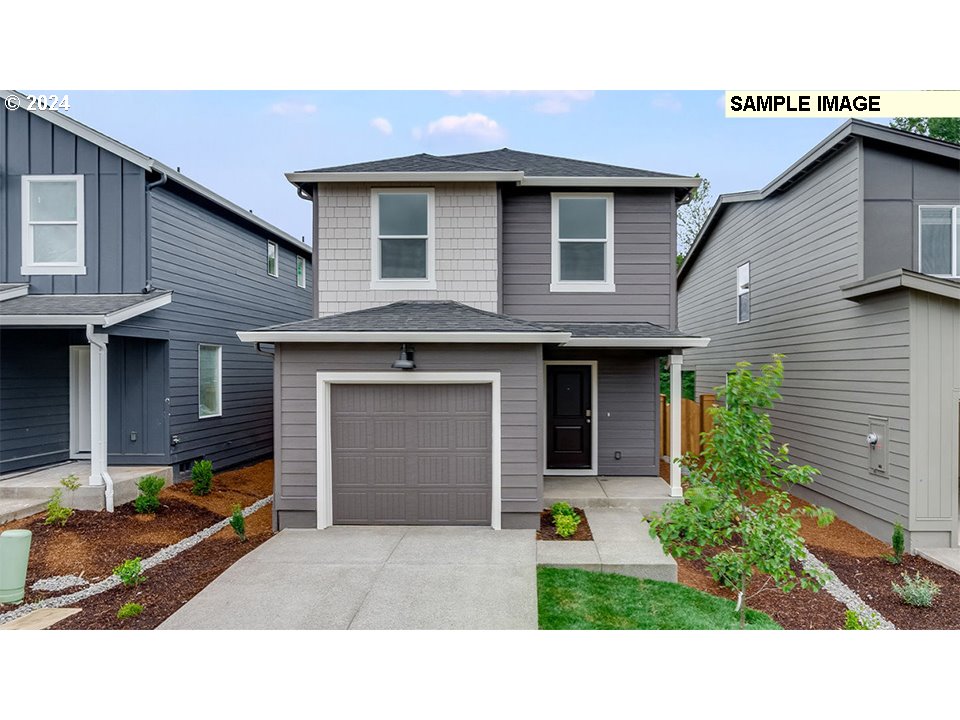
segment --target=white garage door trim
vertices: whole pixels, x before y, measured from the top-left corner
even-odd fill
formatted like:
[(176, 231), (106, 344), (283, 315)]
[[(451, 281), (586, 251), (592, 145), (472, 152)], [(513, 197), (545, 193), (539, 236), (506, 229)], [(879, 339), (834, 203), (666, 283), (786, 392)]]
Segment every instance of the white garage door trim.
[(501, 393), (499, 372), (326, 372), (317, 372), (317, 528), (322, 529), (333, 525), (331, 426), (331, 384), (489, 384), (491, 388), (491, 445), (492, 489), (491, 526), (498, 531), (501, 527)]

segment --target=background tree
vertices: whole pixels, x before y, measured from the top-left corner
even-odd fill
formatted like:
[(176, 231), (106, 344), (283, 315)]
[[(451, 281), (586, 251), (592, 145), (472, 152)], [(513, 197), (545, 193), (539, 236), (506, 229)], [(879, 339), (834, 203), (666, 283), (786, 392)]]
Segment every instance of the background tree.
[[(703, 178), (700, 187), (692, 191), (688, 203), (679, 207), (677, 214), (677, 267), (682, 263), (711, 210), (713, 202), (710, 191), (710, 183), (708, 179)], [(695, 177), (700, 177), (699, 172)]]
[(893, 119), (890, 125), (894, 128), (927, 136), (931, 138), (954, 143), (960, 143), (960, 118), (953, 117), (925, 118), (898, 117)]
[(756, 377), (746, 362), (738, 363), (724, 387), (716, 388), (721, 404), (710, 409), (714, 429), (704, 435), (704, 449), (699, 459), (687, 454), (680, 462), (689, 470), (684, 502), (667, 504), (661, 512), (649, 516), (651, 534), (659, 538), (665, 551), (678, 558), (702, 558), (713, 578), (722, 586), (737, 592), (741, 629), (745, 625), (750, 579), (759, 573), (767, 576), (763, 584), (751, 597), (771, 586), (787, 593), (798, 586), (818, 590), (827, 578), (802, 566), (806, 551), (800, 532), (800, 515), (815, 517), (820, 525), (827, 525), (834, 517), (831, 510), (810, 506), (792, 507), (787, 488), (809, 484), (818, 471), (811, 466), (790, 464), (787, 445), (774, 446), (770, 416), (764, 411), (774, 406), (783, 377), (782, 355), (773, 355), (773, 364), (763, 366)]

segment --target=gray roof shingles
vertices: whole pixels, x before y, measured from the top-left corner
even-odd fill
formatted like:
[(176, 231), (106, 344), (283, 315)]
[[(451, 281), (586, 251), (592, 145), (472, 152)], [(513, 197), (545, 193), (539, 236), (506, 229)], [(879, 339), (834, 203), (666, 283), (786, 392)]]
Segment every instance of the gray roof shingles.
[(616, 322), (614, 323), (560, 323), (559, 327), (572, 333), (573, 337), (596, 338), (671, 338), (690, 337), (689, 334), (678, 331), (673, 331), (658, 325), (646, 322)]
[(8, 316), (48, 315), (67, 316), (105, 315), (127, 308), (169, 293), (170, 291), (154, 289), (150, 293), (81, 295), (71, 294), (30, 294), (0, 302), (0, 314)]

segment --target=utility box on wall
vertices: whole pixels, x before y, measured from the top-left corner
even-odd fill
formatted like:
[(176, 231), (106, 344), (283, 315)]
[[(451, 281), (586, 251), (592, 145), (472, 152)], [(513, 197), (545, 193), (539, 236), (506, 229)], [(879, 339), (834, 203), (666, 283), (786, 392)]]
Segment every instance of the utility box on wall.
[(880, 475), (887, 475), (889, 438), (889, 418), (868, 417), (868, 432), (867, 439), (869, 451), (869, 466), (872, 473)]

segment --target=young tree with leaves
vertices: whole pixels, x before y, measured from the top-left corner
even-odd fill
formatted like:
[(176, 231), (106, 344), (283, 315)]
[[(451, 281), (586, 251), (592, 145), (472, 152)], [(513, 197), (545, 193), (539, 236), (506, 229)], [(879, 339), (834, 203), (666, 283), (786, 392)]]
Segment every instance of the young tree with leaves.
[(893, 119), (890, 124), (893, 128), (926, 136), (943, 141), (960, 144), (960, 118), (952, 117), (932, 117), (928, 118), (916, 117), (898, 117)]
[[(680, 265), (688, 252), (708, 216), (712, 206), (713, 200), (710, 194), (710, 183), (708, 179), (702, 178), (701, 186), (691, 191), (689, 201), (677, 209), (677, 264)], [(695, 177), (701, 177), (698, 173)]]
[(721, 404), (709, 410), (713, 418), (713, 429), (704, 435), (704, 450), (699, 458), (687, 455), (679, 461), (689, 472), (683, 502), (669, 504), (649, 518), (651, 535), (659, 538), (666, 552), (676, 557), (703, 559), (710, 574), (721, 585), (737, 593), (741, 629), (745, 626), (749, 584), (757, 573), (768, 576), (764, 584), (751, 598), (771, 585), (786, 593), (798, 586), (818, 590), (827, 579), (820, 574), (803, 568), (800, 562), (807, 553), (800, 532), (802, 515), (814, 517), (820, 525), (830, 524), (834, 516), (831, 510), (809, 506), (793, 507), (788, 491), (792, 486), (809, 484), (818, 471), (811, 466), (790, 464), (787, 445), (775, 446), (768, 411), (781, 396), (777, 393), (783, 378), (782, 355), (774, 355), (772, 364), (762, 366), (758, 375), (753, 374), (750, 363), (739, 362), (724, 387), (716, 388)]

